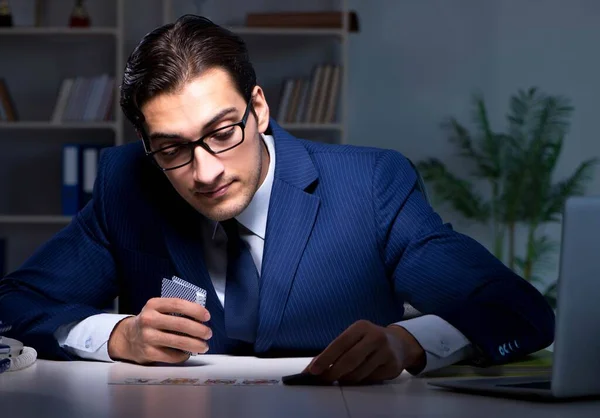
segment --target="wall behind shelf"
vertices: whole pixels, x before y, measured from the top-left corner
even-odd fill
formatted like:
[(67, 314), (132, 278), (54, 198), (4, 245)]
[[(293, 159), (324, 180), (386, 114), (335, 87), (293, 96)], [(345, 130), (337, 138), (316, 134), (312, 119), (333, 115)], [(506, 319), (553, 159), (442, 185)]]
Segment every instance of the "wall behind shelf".
[[(460, 176), (467, 175), (470, 168), (457, 154), (457, 149), (449, 143), (439, 125), (446, 116), (454, 116), (471, 128), (471, 94), (478, 90), (484, 93), (493, 128), (499, 130), (504, 129), (509, 97), (519, 89), (537, 86), (546, 93), (567, 95), (575, 107), (570, 130), (555, 173), (557, 181), (571, 174), (583, 159), (600, 156), (597, 121), (599, 112), (598, 102), (600, 62), (597, 46), (600, 41), (600, 2), (587, 0), (548, 0), (541, 2), (511, 0), (482, 2), (478, 0), (432, 0), (410, 1), (382, 0), (349, 0), (349, 7), (357, 9), (361, 22), (361, 33), (350, 37), (348, 106), (348, 143), (360, 145), (370, 145), (399, 150), (415, 160), (436, 157), (447, 163), (452, 170)], [(491, 229), (471, 224), (444, 207), (438, 207), (442, 217), (457, 229), (474, 237), (491, 249), (492, 245)], [(600, 167), (586, 190), (589, 195), (600, 195)], [(560, 242), (560, 223), (546, 226), (545, 231), (554, 242)], [(545, 275), (549, 282), (557, 277), (558, 251), (553, 258), (554, 266)], [(516, 237), (519, 251), (526, 241), (524, 232)]]

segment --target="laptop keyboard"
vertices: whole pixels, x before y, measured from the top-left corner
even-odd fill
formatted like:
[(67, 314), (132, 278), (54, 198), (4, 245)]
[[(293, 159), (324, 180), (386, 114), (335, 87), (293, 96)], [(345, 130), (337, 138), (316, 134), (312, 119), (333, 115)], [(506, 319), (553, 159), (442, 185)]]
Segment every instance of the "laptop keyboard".
[(551, 388), (551, 381), (540, 381), (536, 382), (519, 383), (507, 384), (500, 384), (497, 386), (508, 387), (522, 388), (541, 389), (545, 389), (550, 390)]

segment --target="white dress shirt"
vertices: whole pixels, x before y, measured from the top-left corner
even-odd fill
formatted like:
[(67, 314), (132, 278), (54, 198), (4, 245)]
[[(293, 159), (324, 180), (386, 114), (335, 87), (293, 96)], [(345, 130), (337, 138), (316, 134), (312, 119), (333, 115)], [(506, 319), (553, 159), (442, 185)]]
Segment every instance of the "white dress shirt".
[[(401, 321), (397, 323), (413, 335), (426, 352), (426, 366), (420, 373), (441, 368), (467, 358), (471, 352), (471, 344), (463, 334), (443, 319), (434, 315), (425, 315)], [(84, 359), (112, 361), (108, 354), (108, 340), (113, 329), (120, 321), (131, 315), (111, 314), (97, 314), (78, 322), (61, 326), (55, 333), (59, 345), (69, 352)], [(268, 210), (274, 176), (276, 160), (274, 138), (269, 135), (262, 135), (271, 158), (266, 178), (253, 197), (247, 208), (235, 218), (245, 227), (240, 230), (241, 237), (249, 246), (251, 254), (260, 275), (261, 269)], [(210, 277), (220, 302), (224, 307), (226, 267), (226, 235), (219, 223), (207, 219), (206, 226), (201, 232), (205, 254), (203, 254)]]

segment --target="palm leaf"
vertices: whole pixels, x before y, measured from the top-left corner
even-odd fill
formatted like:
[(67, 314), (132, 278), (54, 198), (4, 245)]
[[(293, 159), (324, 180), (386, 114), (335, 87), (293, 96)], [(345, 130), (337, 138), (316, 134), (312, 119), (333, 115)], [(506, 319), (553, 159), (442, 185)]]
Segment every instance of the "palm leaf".
[(547, 96), (540, 101), (540, 105), (535, 114), (536, 123), (531, 132), (531, 141), (536, 142), (553, 141), (565, 135), (570, 125), (569, 120), (571, 116), (573, 109), (568, 100), (560, 96)]
[(510, 110), (507, 116), (509, 124), (509, 129), (510, 137), (515, 140), (513, 144), (514, 147), (521, 150), (526, 141), (527, 133), (530, 129), (532, 122), (533, 109), (536, 107), (539, 100), (537, 93), (537, 88), (533, 87), (526, 90), (528, 91), (519, 90), (516, 95), (511, 96), (509, 106)]
[(543, 236), (535, 238), (532, 245), (532, 256), (531, 254), (532, 262), (533, 272), (538, 273), (544, 272), (553, 267), (556, 263), (554, 256), (558, 250), (558, 243), (554, 241), (550, 240), (548, 236), (544, 235)]

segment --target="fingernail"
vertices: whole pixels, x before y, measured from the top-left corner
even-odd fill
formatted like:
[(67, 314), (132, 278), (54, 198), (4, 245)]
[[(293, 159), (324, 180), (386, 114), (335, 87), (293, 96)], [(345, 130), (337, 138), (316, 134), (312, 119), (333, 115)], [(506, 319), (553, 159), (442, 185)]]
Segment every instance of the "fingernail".
[(205, 314), (204, 319), (205, 321), (209, 321), (210, 319), (210, 313), (207, 311)]
[(209, 351), (209, 349), (208, 345), (207, 345), (202, 353), (204, 354)]
[(212, 331), (209, 330), (207, 333), (206, 338), (204, 339), (208, 340), (213, 337)]

